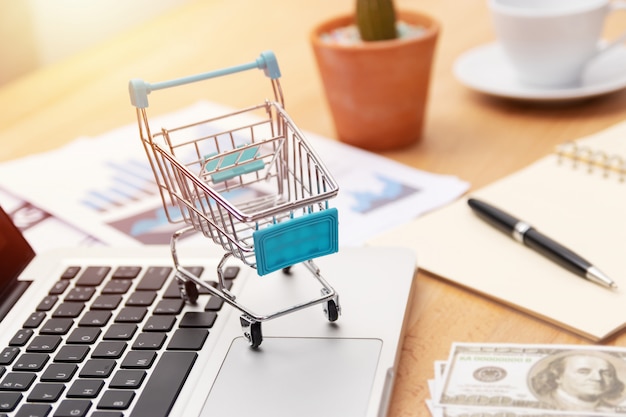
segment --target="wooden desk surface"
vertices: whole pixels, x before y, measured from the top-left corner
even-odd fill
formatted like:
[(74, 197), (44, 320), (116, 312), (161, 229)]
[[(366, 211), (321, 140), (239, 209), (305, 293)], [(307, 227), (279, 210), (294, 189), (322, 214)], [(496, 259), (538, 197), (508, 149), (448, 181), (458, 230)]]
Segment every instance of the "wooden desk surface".
[[(154, 82), (250, 61), (265, 49), (273, 49), (280, 62), (287, 109), (300, 128), (333, 138), (334, 133), (308, 40), (309, 31), (320, 20), (352, 10), (353, 0), (318, 0), (308, 3), (285, 0), (199, 0), (69, 60), (26, 76), (0, 89), (0, 161), (52, 149), (82, 135), (97, 135), (119, 126), (135, 122), (126, 87), (128, 79), (138, 77)], [(473, 188), (478, 188), (525, 165), (550, 152), (556, 144), (595, 132), (622, 120), (626, 113), (626, 90), (600, 98), (559, 105), (513, 102), (490, 98), (471, 92), (456, 81), (452, 73), (453, 61), (464, 51), (494, 39), (485, 0), (397, 0), (397, 7), (424, 11), (439, 19), (443, 28), (437, 49), (427, 120), (423, 141), (411, 148), (384, 154), (409, 165), (436, 173), (453, 174), (471, 182)], [(400, 363), (399, 375), (391, 408), (391, 417), (429, 415), (423, 400), (428, 397), (427, 380), (433, 376), (433, 361), (446, 358), (453, 341), (541, 343), (587, 343), (576, 336), (419, 272)], [(167, 102), (160, 110), (167, 112), (204, 98), (239, 108), (260, 94), (261, 83), (225, 84), (214, 84), (210, 92), (189, 89), (180, 97)], [(618, 25), (625, 26), (626, 18), (616, 17), (609, 22), (608, 32), (616, 34)], [(626, 337), (620, 336), (609, 343), (625, 344)]]

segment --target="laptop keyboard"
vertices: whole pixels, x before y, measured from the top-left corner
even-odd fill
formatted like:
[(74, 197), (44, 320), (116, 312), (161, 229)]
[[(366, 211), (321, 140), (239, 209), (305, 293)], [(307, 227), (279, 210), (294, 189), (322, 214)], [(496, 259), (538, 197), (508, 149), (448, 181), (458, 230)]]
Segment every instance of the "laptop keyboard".
[[(224, 301), (200, 288), (200, 294), (206, 294), (193, 309), (187, 308), (179, 293), (172, 267), (156, 266), (72, 266), (67, 269), (0, 353), (0, 416), (55, 417), (164, 417), (168, 415), (197, 357), (197, 352), (204, 346)], [(225, 271), (226, 283), (231, 286), (239, 271), (238, 267), (227, 267)], [(190, 271), (201, 278), (203, 267), (189, 267)]]

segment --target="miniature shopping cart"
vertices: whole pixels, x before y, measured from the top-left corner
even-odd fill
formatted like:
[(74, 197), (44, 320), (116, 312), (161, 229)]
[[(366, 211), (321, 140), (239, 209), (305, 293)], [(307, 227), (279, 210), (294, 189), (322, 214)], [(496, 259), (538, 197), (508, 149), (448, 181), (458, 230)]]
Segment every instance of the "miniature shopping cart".
[[(185, 226), (171, 235), (171, 250), (176, 270), (176, 276), (183, 298), (195, 304), (200, 286), (242, 312), (241, 323), (245, 336), (254, 348), (262, 342), (261, 323), (310, 306), (321, 304), (328, 320), (335, 321), (340, 313), (338, 295), (322, 276), (312, 259), (336, 252), (338, 248), (338, 213), (327, 201), (337, 195), (337, 184), (303, 135), (284, 110), (282, 92), (279, 81), (280, 72), (273, 52), (264, 52), (254, 61), (247, 64), (154, 84), (136, 79), (130, 81), (129, 87), (132, 104), (136, 107), (140, 136), (156, 180), (169, 223), (184, 222)], [(258, 105), (181, 126), (155, 129), (148, 121), (146, 110), (148, 106), (148, 94), (155, 91), (257, 68), (270, 79), (275, 101), (266, 100)], [(227, 288), (224, 274), (226, 262), (232, 256), (263, 275), (280, 270), (287, 272), (292, 265), (303, 263), (321, 286), (321, 294), (309, 301), (273, 312), (259, 315), (240, 304)], [(217, 268), (217, 285), (211, 285), (180, 265), (176, 248), (177, 240), (189, 233), (200, 233), (222, 247), (225, 253)]]

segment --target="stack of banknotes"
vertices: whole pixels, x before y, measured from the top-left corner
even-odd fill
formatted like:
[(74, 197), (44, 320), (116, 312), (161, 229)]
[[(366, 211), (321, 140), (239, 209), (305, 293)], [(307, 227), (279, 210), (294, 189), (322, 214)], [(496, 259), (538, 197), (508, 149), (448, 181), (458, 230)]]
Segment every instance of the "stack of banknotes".
[(479, 344), (456, 343), (452, 345), (448, 360), (435, 362), (434, 379), (429, 381), (431, 399), (427, 400), (427, 405), (433, 417), (502, 417), (611, 416), (626, 415), (626, 348), (599, 346), (565, 345)]

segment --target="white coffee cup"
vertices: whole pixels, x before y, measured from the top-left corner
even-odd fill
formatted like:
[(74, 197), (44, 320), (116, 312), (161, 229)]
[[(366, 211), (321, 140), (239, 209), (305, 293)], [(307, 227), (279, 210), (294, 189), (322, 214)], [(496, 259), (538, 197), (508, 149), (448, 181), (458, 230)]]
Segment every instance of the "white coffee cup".
[(626, 10), (626, 1), (594, 0), (488, 0), (496, 35), (521, 82), (530, 86), (550, 88), (569, 87), (578, 85), (586, 67), (594, 58), (624, 41), (626, 32), (611, 42), (602, 42), (602, 35), (605, 22), (608, 15), (617, 10)]

